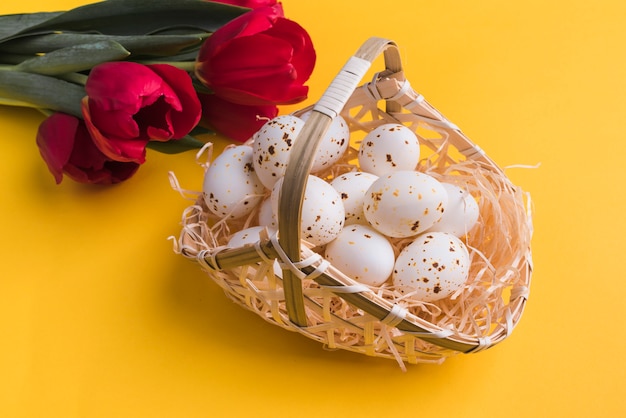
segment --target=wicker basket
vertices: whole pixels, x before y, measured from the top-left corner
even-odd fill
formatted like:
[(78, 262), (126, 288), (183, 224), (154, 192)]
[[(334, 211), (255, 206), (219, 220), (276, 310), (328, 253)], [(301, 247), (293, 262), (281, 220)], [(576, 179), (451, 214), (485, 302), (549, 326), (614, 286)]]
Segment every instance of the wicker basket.
[[(175, 251), (198, 262), (207, 273), (233, 300), (274, 324), (321, 342), (329, 349), (344, 349), (369, 355), (395, 359), (404, 370), (404, 363), (439, 362), (456, 353), (475, 353), (495, 345), (508, 337), (520, 319), (528, 296), (532, 267), (530, 244), (532, 232), (529, 195), (511, 183), (502, 170), (476, 145), (411, 88), (402, 71), (398, 48), (392, 41), (371, 37), (350, 59), (315, 106), (293, 148), (283, 183), (278, 214), (278, 234), (265, 237), (255, 245), (232, 248), (224, 246), (230, 235), (240, 229), (254, 225), (256, 214), (240, 221), (217, 219), (208, 212), (200, 192), (183, 215), (183, 227)], [(398, 122), (410, 128), (417, 134), (424, 151), (417, 169), (439, 179), (462, 184), (479, 199), (480, 213), (478, 224), (465, 238), (471, 257), (470, 277), (462, 290), (441, 301), (426, 303), (408, 299), (387, 286), (372, 288), (358, 283), (331, 265), (301, 239), (299, 226), (305, 185), (317, 144), (337, 114), (343, 115), (350, 127), (351, 135), (363, 135), (383, 123)], [(374, 81), (358, 86), (374, 60), (383, 54), (386, 70), (375, 75)], [(325, 175), (329, 179), (352, 167), (348, 161), (354, 160), (355, 150), (351, 148), (344, 164), (337, 164)], [(276, 260), (281, 262), (282, 274), (276, 274), (273, 267)], [(398, 241), (396, 251), (404, 244)]]

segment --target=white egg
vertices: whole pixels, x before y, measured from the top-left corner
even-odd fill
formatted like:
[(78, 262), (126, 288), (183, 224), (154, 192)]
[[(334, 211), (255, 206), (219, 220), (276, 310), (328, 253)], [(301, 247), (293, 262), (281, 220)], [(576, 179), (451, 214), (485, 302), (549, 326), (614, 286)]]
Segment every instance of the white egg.
[(358, 224), (367, 224), (363, 211), (363, 205), (365, 194), (369, 188), (378, 177), (370, 173), (360, 172), (349, 172), (339, 176), (332, 180), (330, 184), (338, 191), (341, 196), (345, 211), (345, 225)]
[(266, 226), (270, 228), (277, 229), (278, 227), (276, 216), (272, 207), (272, 202), (269, 197), (261, 202), (259, 208), (258, 217), (259, 225)]
[[(301, 222), (300, 228), (301, 234), (301, 238), (316, 246), (323, 245), (333, 240), (339, 233), (343, 227), (345, 219), (345, 211), (339, 194), (330, 184), (318, 177), (309, 174), (307, 181), (302, 209)], [(280, 216), (278, 209), (280, 196), (283, 182), (281, 178), (274, 186), (271, 197), (274, 213)]]
[(382, 176), (371, 185), (364, 198), (364, 213), (367, 220), (378, 231), (390, 237), (401, 238), (415, 236), (431, 227), (443, 214), (448, 201), (447, 193), (441, 183), (431, 176), (420, 172), (412, 171), (399, 171)]
[(225, 149), (213, 162), (206, 171), (204, 176), (203, 187), (204, 198), (209, 210), (216, 215), (222, 217), (239, 218), (249, 214), (261, 200), (265, 189), (256, 174), (252, 160), (253, 156), (252, 146), (242, 145)]
[(255, 169), (258, 177), (265, 187), (271, 189), (278, 179), (284, 175), (288, 162), (290, 151), (305, 122), (293, 115), (281, 115), (267, 122), (259, 131), (254, 134), (253, 139), (254, 156), (253, 160)]
[(448, 203), (442, 217), (427, 231), (440, 232), (447, 232), (459, 237), (466, 235), (476, 224), (479, 216), (479, 207), (477, 202), (469, 192), (456, 185), (448, 183), (442, 183), (448, 194)]
[(379, 126), (367, 134), (360, 145), (358, 155), (358, 160), (361, 170), (380, 176), (391, 172), (407, 170), (414, 170), (419, 162), (420, 152), (420, 146), (419, 141), (415, 133), (408, 128), (400, 124), (391, 123)]
[(392, 273), (395, 261), (394, 250), (387, 238), (370, 227), (363, 225), (351, 225), (344, 228), (335, 239), (326, 246), (325, 256), (332, 264), (346, 275), (359, 282), (372, 286), (379, 286), (386, 282)]
[[(342, 158), (349, 146), (350, 134), (348, 125), (344, 118), (340, 116), (336, 116), (332, 121), (325, 135), (321, 140), (317, 148), (311, 171), (314, 174), (329, 168)], [(312, 112), (306, 112), (299, 117), (306, 122)]]
[(260, 235), (263, 230), (267, 229), (270, 235), (272, 231), (264, 226), (254, 226), (236, 232), (232, 234), (228, 242), (227, 247), (233, 248), (237, 248), (242, 247), (246, 245), (254, 244), (260, 240)]
[(412, 293), (416, 299), (427, 302), (432, 302), (449, 296), (463, 286), (467, 280), (470, 266), (470, 259), (468, 251), (464, 243), (458, 238), (451, 234), (440, 232), (428, 232), (418, 237), (401, 251), (397, 258), (392, 277), (392, 283), (397, 290), (404, 294)]

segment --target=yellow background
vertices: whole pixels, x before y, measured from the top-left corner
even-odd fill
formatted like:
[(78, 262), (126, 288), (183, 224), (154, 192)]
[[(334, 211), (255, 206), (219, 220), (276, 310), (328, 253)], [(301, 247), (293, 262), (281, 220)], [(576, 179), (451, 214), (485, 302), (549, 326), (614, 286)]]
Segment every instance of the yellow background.
[[(403, 374), (394, 362), (343, 352), (327, 352), (317, 343), (270, 325), (230, 302), (193, 264), (174, 254), (168, 236), (177, 234), (180, 215), (187, 202), (170, 188), (167, 172), (174, 170), (185, 188), (199, 189), (202, 172), (191, 153), (172, 157), (153, 153), (135, 177), (120, 186), (106, 188), (82, 186), (67, 180), (57, 187), (39, 156), (34, 140), (40, 117), (35, 111), (0, 107), (1, 256), (0, 271), (0, 417), (301, 417), (436, 416), (463, 417), (626, 417), (626, 339), (624, 181), (626, 86), (626, 1), (455, 1), (283, 0), (286, 15), (309, 29), (319, 55), (308, 104), (313, 102), (363, 40), (374, 35), (395, 39), (401, 48), (408, 77), (414, 87), (503, 166), (542, 164), (537, 169), (508, 169), (510, 177), (533, 195), (535, 207), (534, 272), (530, 301), (521, 323), (509, 339), (485, 353), (456, 356), (439, 366), (418, 365)], [(65, 9), (87, 2), (78, 0), (38, 1), (2, 2), (0, 14)]]

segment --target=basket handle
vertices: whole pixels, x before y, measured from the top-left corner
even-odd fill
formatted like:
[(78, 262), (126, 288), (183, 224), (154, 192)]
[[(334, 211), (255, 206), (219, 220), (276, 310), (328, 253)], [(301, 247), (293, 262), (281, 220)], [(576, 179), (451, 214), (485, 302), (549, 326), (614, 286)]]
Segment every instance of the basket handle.
[[(294, 229), (293, 225), (301, 225), (301, 214), (306, 184), (318, 145), (328, 129), (332, 121), (341, 111), (369, 69), (373, 61), (383, 53), (386, 70), (395, 77), (403, 77), (400, 55), (397, 45), (393, 41), (374, 37), (367, 40), (346, 63), (314, 107), (291, 151), (280, 194), (278, 209), (279, 244), (287, 257), (294, 263), (301, 261), (301, 236), (299, 227)], [(302, 281), (289, 268), (283, 271), (283, 283), (286, 307), (290, 321), (301, 327), (307, 326)], [(396, 102), (386, 101), (387, 111), (400, 111)]]

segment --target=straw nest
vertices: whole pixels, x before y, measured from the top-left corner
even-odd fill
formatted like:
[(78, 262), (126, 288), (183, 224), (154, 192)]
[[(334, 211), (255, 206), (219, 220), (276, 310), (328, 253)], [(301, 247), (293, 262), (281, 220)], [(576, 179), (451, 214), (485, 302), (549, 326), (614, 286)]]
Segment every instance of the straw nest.
[[(530, 196), (509, 180), (503, 171), (477, 146), (412, 88), (404, 76), (397, 47), (393, 42), (373, 37), (365, 43), (349, 61), (317, 104), (296, 114), (313, 110), (300, 136), (293, 149), (281, 196), (277, 234), (267, 235), (254, 245), (230, 249), (226, 245), (233, 233), (258, 224), (258, 208), (243, 219), (218, 218), (208, 210), (201, 192), (186, 193), (194, 202), (183, 212), (181, 233), (176, 242), (175, 251), (199, 263), (202, 268), (233, 300), (274, 324), (321, 342), (329, 349), (343, 349), (396, 360), (404, 369), (404, 363), (439, 362), (456, 353), (474, 353), (493, 346), (509, 336), (520, 319), (528, 297), (532, 268), (530, 245), (532, 228)], [(323, 248), (314, 247), (300, 237), (298, 221), (305, 181), (311, 162), (307, 161), (335, 114), (340, 114), (349, 124), (352, 144), (342, 160), (317, 176), (329, 180), (356, 169), (356, 149), (367, 132), (384, 123), (401, 123), (415, 132), (421, 144), (422, 154), (417, 170), (442, 181), (458, 185), (470, 192), (479, 204), (479, 222), (462, 238), (469, 250), (471, 262), (469, 278), (463, 287), (449, 297), (433, 302), (424, 302), (398, 292), (388, 282), (378, 287), (365, 286), (347, 276), (323, 259)], [(358, 85), (373, 59), (384, 54), (386, 68), (369, 83)], [(413, 239), (391, 239), (396, 255)], [(283, 270), (275, 269), (278, 262)]]

